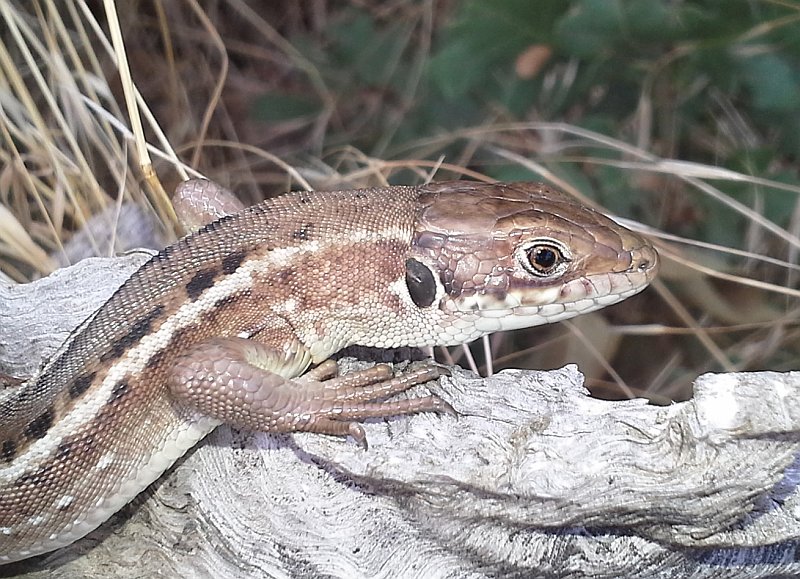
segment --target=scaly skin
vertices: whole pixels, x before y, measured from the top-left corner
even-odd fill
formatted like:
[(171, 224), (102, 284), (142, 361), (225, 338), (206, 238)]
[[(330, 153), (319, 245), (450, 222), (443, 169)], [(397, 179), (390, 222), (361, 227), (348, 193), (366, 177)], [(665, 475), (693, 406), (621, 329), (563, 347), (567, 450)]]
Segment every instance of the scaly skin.
[[(435, 368), (425, 367), (416, 374), (394, 378), (383, 365), (354, 376), (332, 377), (329, 363), (307, 373), (310, 363), (320, 363), (350, 344), (383, 347), (446, 345), (470, 341), (491, 332), (552, 322), (604, 307), (642, 290), (656, 275), (658, 258), (650, 242), (540, 183), (494, 184), (451, 182), (423, 186), (289, 194), (225, 216), (161, 251), (138, 270), (69, 340), (38, 376), (18, 388), (0, 404), (0, 565), (65, 546), (92, 530), (161, 475), (174, 461), (222, 422), (268, 431), (310, 431), (365, 439), (359, 419), (423, 411), (450, 411), (448, 404), (435, 397), (381, 403), (376, 400), (439, 375)], [(215, 198), (219, 189), (206, 181), (183, 186), (211, 198), (194, 223), (229, 210)]]

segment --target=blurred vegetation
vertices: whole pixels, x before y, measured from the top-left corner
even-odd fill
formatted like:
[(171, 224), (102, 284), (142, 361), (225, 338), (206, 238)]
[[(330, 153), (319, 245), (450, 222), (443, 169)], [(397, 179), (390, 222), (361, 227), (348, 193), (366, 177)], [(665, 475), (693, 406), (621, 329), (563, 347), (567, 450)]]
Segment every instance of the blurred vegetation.
[[(249, 202), (296, 187), (330, 188), (460, 177), (548, 181), (621, 217), (634, 219), (657, 240), (665, 261), (660, 282), (642, 294), (597, 315), (578, 317), (571, 325), (539, 328), (494, 341), (495, 358), (510, 365), (540, 368), (578, 361), (595, 391), (612, 397), (646, 393), (657, 400), (685, 398), (696, 375), (711, 370), (796, 369), (800, 357), (799, 298), (800, 2), (793, 0), (278, 0), (205, 0), (202, 5), (158, 0), (116, 3), (133, 79), (155, 121), (145, 122), (145, 136), (163, 154), (154, 157), (152, 170), (168, 192), (181, 176), (181, 162), (232, 188)], [(172, 218), (134, 147), (116, 68), (104, 36), (109, 28), (100, 2), (93, 0), (0, 2), (0, 38), (12, 67), (0, 72), (0, 270), (19, 281), (51, 272), (62, 249), (91, 217), (118, 201), (131, 201), (156, 215), (167, 231)], [(108, 254), (120, 248), (96, 242), (95, 253)]]
[[(378, 157), (407, 149), (410, 142), (469, 127), (524, 120), (562, 121), (627, 140), (640, 140), (643, 120), (647, 123), (646, 147), (657, 155), (709, 164), (797, 185), (800, 154), (800, 4), (789, 2), (702, 0), (671, 2), (660, 0), (498, 0), (454, 2), (436, 23), (428, 59), (419, 58), (420, 33), (414, 29), (422, 2), (394, 3), (396, 10), (382, 10), (370, 3), (346, 3), (331, 14), (326, 30), (295, 30), (289, 40), (319, 71), (337, 102), (336, 115), (343, 129), (327, 134), (326, 147), (347, 143)], [(709, 241), (733, 243), (745, 224), (745, 218), (730, 211), (713, 211), (701, 202), (692, 218), (683, 207), (668, 219), (675, 230)], [(289, 122), (321, 112), (323, 105), (303, 83), (258, 97), (253, 110), (254, 118), (264, 122)], [(595, 167), (590, 178), (602, 202), (612, 211), (641, 216), (641, 211), (629, 206), (639, 184), (613, 170)], [(786, 227), (797, 199), (792, 195), (770, 195), (764, 201), (764, 217)], [(470, 165), (497, 179), (532, 178), (514, 166), (491, 167), (474, 158)], [(735, 199), (752, 202), (753, 186), (745, 184), (726, 189)], [(579, 165), (567, 176), (581, 183), (587, 176)]]

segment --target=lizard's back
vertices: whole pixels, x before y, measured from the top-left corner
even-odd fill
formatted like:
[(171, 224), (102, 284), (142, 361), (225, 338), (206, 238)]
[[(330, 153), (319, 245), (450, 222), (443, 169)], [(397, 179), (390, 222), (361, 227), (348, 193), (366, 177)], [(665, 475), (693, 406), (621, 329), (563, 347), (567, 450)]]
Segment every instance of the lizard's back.
[(61, 545), (86, 534), (150, 484), (179, 457), (219, 423), (173, 403), (165, 384), (165, 372), (184, 349), (211, 336), (233, 336), (259, 324), (257, 308), (269, 308), (269, 296), (252, 294), (254, 274), (291, 262), (292, 249), (316, 241), (345, 243), (354, 231), (379, 231), (388, 228), (411, 235), (415, 188), (392, 188), (391, 194), (377, 195), (374, 190), (287, 194), (224, 218), (162, 250), (142, 266), (86, 323), (79, 327), (42, 372), (5, 399), (0, 407), (0, 563), (11, 551), (33, 546), (37, 553), (49, 550), (48, 537), (58, 530)]

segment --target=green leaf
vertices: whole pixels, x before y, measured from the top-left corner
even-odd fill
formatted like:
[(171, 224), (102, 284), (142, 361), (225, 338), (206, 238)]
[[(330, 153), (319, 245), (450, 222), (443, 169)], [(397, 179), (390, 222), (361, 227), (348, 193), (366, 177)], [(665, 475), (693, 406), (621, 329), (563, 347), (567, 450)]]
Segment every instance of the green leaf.
[(313, 116), (320, 113), (323, 105), (318, 101), (310, 99), (307, 95), (276, 93), (265, 94), (257, 99), (253, 106), (252, 113), (254, 118), (261, 121), (274, 122)]
[(623, 12), (619, 0), (582, 0), (574, 3), (571, 10), (556, 25), (556, 35), (559, 46), (569, 54), (579, 57), (590, 58), (596, 58), (600, 55), (611, 51), (622, 35), (623, 25)]
[(511, 71), (518, 55), (525, 47), (538, 43), (551, 44), (553, 25), (570, 5), (562, 0), (499, 0), (488, 2), (484, 0), (471, 0), (463, 3), (461, 12), (441, 43), (442, 47), (432, 58), (429, 64), (429, 73), (436, 86), (446, 98), (456, 100), (472, 90), (482, 91), (489, 85), (493, 85), (493, 77), (500, 71)]
[(740, 60), (741, 71), (746, 85), (752, 94), (754, 107), (768, 111), (797, 111), (800, 94), (800, 85), (796, 66), (791, 66), (781, 57), (775, 54), (769, 53), (754, 56)]

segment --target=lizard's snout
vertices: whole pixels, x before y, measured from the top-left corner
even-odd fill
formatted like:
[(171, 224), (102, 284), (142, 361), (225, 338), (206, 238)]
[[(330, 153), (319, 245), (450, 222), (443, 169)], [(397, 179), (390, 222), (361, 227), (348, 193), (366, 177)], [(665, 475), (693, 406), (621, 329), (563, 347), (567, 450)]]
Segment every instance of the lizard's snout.
[(648, 283), (654, 279), (658, 272), (660, 265), (660, 259), (657, 252), (653, 246), (647, 244), (631, 251), (631, 262), (628, 271), (632, 273), (636, 272), (645, 274)]

